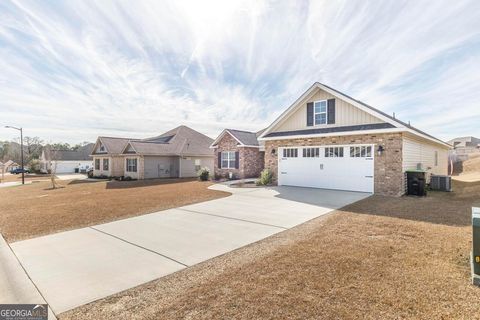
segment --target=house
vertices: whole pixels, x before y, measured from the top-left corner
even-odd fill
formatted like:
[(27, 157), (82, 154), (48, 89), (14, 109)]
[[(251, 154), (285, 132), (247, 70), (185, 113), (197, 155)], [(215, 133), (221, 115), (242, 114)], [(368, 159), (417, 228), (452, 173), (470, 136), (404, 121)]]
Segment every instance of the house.
[(134, 179), (173, 178), (196, 177), (198, 170), (205, 167), (212, 171), (214, 167), (214, 153), (209, 147), (214, 140), (186, 126), (180, 126), (158, 136), (144, 139), (102, 137), (98, 138), (92, 153), (94, 161), (94, 176), (127, 177)]
[(258, 137), (259, 144), (264, 143), (264, 166), (272, 171), (276, 184), (282, 185), (368, 192), (384, 195), (400, 196), (406, 192), (405, 171), (421, 169), (427, 171), (427, 179), (431, 174), (448, 175), (448, 152), (451, 146), (436, 138), (349, 96), (321, 83), (315, 83), (303, 94), (269, 126)]
[(16, 169), (20, 168), (21, 166), (17, 163), (12, 160), (7, 160), (3, 165), (4, 170), (5, 172), (9, 172)]
[(215, 150), (216, 156), (215, 167), (214, 171), (217, 178), (237, 178), (241, 179), (255, 177), (259, 176), (264, 167), (264, 144), (259, 142), (257, 138), (261, 131), (259, 133), (230, 129), (225, 129), (215, 140), (210, 147)]
[(458, 137), (447, 142), (453, 146), (452, 155), (452, 160), (455, 162), (468, 160), (471, 155), (476, 155), (480, 156), (480, 139), (470, 136), (466, 137)]
[(93, 149), (94, 144), (90, 143), (75, 150), (50, 150), (47, 148), (43, 149), (40, 159), (40, 171), (44, 173), (49, 173), (54, 168), (56, 174), (65, 173), (84, 172), (93, 166), (93, 162), (90, 155)]

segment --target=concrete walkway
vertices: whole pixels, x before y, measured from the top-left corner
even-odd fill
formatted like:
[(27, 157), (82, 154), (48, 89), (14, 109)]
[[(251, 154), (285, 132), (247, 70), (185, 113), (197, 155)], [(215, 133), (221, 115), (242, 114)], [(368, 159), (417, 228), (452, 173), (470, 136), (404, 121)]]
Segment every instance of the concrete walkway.
[[(45, 304), (46, 302), (30, 279), (29, 278), (1, 234), (0, 236), (0, 304)], [(49, 307), (48, 314), (48, 318), (52, 320), (56, 318)]]
[(210, 188), (229, 191), (234, 194), (229, 197), (163, 211), (109, 223), (13, 243), (12, 248), (32, 279), (56, 314), (158, 278), (257, 241), (369, 196), (370, 194), (351, 192), (290, 187), (256, 188), (233, 188), (223, 185), (215, 185)]

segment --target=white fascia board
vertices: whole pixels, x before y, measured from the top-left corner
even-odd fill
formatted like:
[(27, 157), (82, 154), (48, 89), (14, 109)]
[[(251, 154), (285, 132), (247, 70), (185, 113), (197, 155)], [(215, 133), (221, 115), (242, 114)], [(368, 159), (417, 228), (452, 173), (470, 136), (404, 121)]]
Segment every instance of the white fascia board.
[(374, 110), (363, 105), (355, 100), (350, 98), (323, 85), (317, 82), (316, 82), (303, 94), (284, 112), (264, 131), (260, 137), (261, 138), (270, 133), (273, 128), (278, 124), (286, 117), (296, 110), (300, 106), (300, 102), (301, 102), (313, 92), (313, 90), (318, 89), (324, 90), (332, 95), (349, 103), (361, 110), (378, 118), (387, 123), (389, 123), (399, 128), (404, 128), (405, 126), (401, 123), (394, 120)]
[(216, 143), (217, 145), (218, 143), (223, 137), (227, 132), (231, 137), (233, 137), (240, 145), (238, 146), (246, 146), (243, 143), (230, 132), (229, 131), (228, 129), (224, 129), (224, 130), (211, 145), (210, 148), (214, 148)]

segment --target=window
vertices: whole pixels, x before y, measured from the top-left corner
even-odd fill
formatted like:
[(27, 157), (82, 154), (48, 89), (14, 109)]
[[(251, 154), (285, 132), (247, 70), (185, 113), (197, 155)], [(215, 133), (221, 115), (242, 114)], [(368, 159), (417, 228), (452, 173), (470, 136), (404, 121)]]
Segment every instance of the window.
[(311, 157), (311, 158), (315, 157), (319, 157), (320, 155), (320, 148), (304, 148), (303, 151), (303, 156), (304, 158), (308, 158)]
[(438, 166), (438, 151), (435, 151), (434, 156), (434, 165), (437, 166)]
[(285, 158), (296, 157), (294, 158), (298, 157), (298, 149), (296, 148), (285, 148), (287, 149), (283, 149), (283, 157)]
[(100, 170), (100, 159), (95, 159), (95, 170)]
[(322, 100), (324, 101), (320, 101), (314, 102), (314, 123), (315, 125), (326, 124), (327, 122), (327, 100)]
[(201, 168), (201, 160), (199, 159), (195, 159), (195, 171), (198, 172)]
[(105, 146), (101, 145), (99, 149), (100, 152), (104, 152), (105, 150)]
[(103, 169), (104, 171), (108, 171), (109, 169), (109, 159), (103, 159)]
[(356, 147), (350, 147), (350, 157), (372, 157), (372, 147), (370, 146), (361, 146)]
[(325, 150), (325, 157), (342, 157), (344, 156), (343, 147), (326, 147)]
[(126, 161), (126, 171), (129, 172), (137, 172), (137, 159), (135, 158), (127, 158)]
[(231, 169), (235, 168), (235, 164), (236, 160), (235, 152), (231, 151), (225, 151), (221, 153), (221, 168), (224, 168)]

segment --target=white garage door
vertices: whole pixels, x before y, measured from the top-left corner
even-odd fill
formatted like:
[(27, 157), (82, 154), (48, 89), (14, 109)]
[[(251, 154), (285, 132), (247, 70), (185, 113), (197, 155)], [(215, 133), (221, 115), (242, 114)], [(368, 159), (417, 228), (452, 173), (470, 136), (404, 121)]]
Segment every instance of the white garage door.
[(71, 162), (65, 161), (67, 162), (58, 161), (56, 167), (56, 173), (74, 173), (76, 167), (77, 168), (79, 165), (79, 163), (75, 162)]
[(299, 147), (279, 148), (279, 167), (278, 172), (279, 176), (278, 185), (309, 187), (354, 191), (369, 192), (373, 192), (374, 188), (374, 145), (346, 145), (344, 146), (329, 146)]

